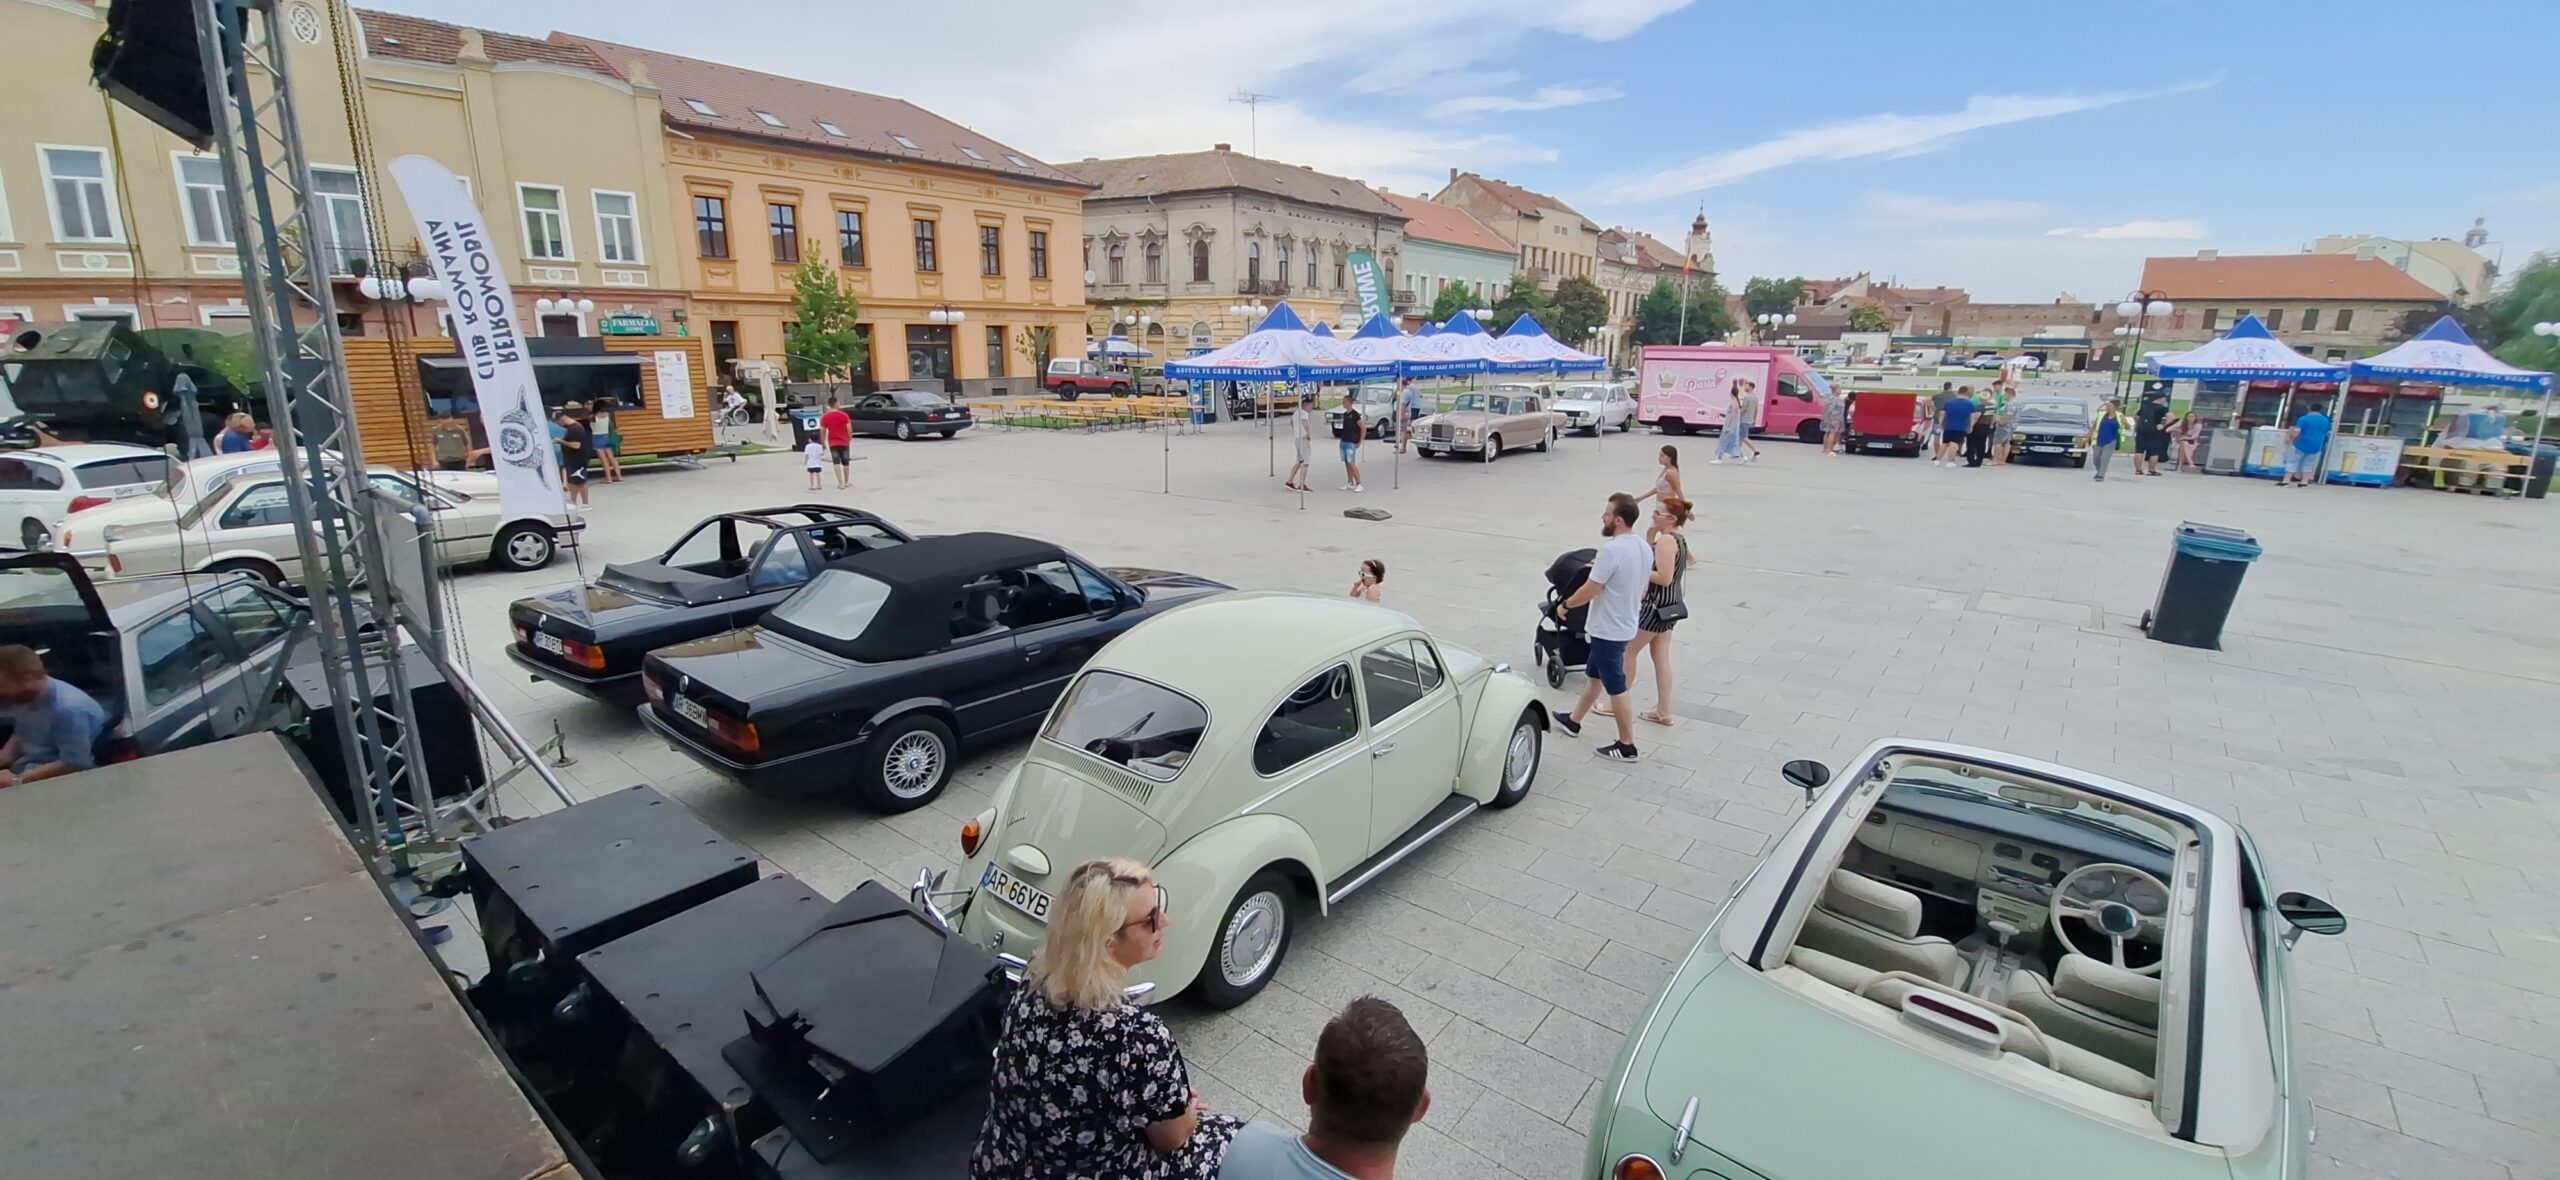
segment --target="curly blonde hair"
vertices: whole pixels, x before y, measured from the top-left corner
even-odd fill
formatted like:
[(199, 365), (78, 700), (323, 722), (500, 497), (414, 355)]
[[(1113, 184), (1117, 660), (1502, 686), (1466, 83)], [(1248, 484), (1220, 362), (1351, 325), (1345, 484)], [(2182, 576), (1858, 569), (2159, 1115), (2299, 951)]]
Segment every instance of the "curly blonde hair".
[(1027, 982), (1053, 1005), (1105, 1011), (1122, 1003), (1126, 969), (1110, 952), (1125, 928), (1130, 896), (1155, 885), (1149, 866), (1129, 859), (1111, 858), (1086, 862), (1073, 871), (1053, 907), (1047, 939), (1027, 964)]

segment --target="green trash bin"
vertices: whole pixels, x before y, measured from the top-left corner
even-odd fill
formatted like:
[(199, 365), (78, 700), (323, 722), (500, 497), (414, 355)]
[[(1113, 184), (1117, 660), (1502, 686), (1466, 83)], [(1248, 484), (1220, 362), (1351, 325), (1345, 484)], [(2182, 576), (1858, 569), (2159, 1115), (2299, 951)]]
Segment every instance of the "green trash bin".
[(2153, 640), (2220, 651), (2222, 630), (2249, 565), (2262, 556), (2263, 548), (2248, 533), (2225, 527), (2184, 521), (2175, 529), (2171, 559), (2153, 606), (2142, 618), (2142, 626)]

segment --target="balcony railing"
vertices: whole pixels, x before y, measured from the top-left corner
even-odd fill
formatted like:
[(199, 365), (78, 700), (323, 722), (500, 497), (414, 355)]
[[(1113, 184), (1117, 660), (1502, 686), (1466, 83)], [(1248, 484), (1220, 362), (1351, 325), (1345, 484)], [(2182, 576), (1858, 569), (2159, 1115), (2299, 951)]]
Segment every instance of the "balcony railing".
[(1277, 298), (1286, 297), (1289, 293), (1289, 286), (1285, 281), (1276, 279), (1247, 279), (1240, 284), (1239, 294), (1251, 296), (1263, 296)]
[(1397, 289), (1392, 292), (1392, 305), (1395, 310), (1402, 311), (1411, 308), (1417, 304), (1416, 292), (1411, 289)]

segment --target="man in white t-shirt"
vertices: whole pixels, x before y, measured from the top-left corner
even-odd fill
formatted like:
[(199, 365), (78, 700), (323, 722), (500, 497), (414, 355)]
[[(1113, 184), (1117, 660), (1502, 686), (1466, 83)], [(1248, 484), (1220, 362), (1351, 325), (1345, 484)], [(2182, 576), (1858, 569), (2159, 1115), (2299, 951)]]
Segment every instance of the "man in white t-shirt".
[(1625, 647), (1637, 634), (1643, 595), (1653, 576), (1653, 551), (1635, 531), (1639, 515), (1636, 498), (1624, 493), (1612, 494), (1602, 518), (1603, 545), (1599, 548), (1584, 586), (1556, 607), (1559, 618), (1574, 608), (1589, 604), (1585, 627), (1590, 651), (1586, 666), (1587, 681), (1576, 708), (1556, 721), (1569, 734), (1580, 735), (1582, 724), (1604, 691), (1608, 694), (1619, 740), (1597, 750), (1601, 757), (1630, 763), (1639, 759), (1632, 726), (1633, 711), (1624, 664)]
[(1284, 487), (1301, 492), (1312, 491), (1306, 484), (1310, 459), (1312, 430), (1311, 419), (1305, 400), (1301, 397), (1291, 412), (1290, 423), (1295, 453), (1295, 464), (1284, 482)]

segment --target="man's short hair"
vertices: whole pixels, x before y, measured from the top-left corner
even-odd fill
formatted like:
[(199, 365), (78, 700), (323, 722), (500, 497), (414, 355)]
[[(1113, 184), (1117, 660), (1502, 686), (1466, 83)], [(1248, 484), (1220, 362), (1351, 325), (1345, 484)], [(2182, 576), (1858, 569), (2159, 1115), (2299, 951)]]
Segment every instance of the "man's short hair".
[(1370, 995), (1352, 1001), (1328, 1022), (1318, 1038), (1313, 1069), (1316, 1087), (1309, 1129), (1319, 1136), (1379, 1147), (1396, 1146), (1412, 1125), (1427, 1092), (1428, 1056), (1425, 1044), (1394, 1005)]
[(835, 394), (829, 394), (826, 399), (825, 404), (830, 407), (834, 407), (839, 405), (839, 399)]
[(1613, 493), (1609, 499), (1611, 511), (1624, 525), (1631, 527), (1636, 524), (1641, 517), (1639, 506), (1635, 497), (1626, 493)]
[(31, 647), (15, 644), (0, 645), (0, 680), (15, 683), (44, 678), (47, 674), (40, 655)]

